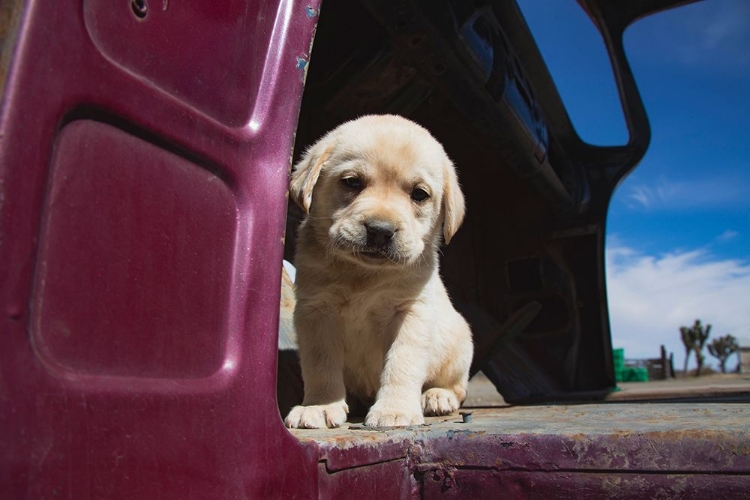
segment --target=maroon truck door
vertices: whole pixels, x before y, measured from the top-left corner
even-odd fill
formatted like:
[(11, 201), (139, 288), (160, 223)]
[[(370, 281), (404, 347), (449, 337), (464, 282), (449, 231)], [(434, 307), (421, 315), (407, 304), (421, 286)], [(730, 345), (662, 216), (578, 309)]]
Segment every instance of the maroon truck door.
[(275, 402), (277, 322), (288, 169), (311, 40), (317, 18), (318, 1), (285, 0), (32, 0), (3, 2), (4, 29), (13, 28), (2, 41), (4, 77), (0, 130), (0, 498), (266, 498), (315, 495), (317, 451), (303, 447), (283, 427)]

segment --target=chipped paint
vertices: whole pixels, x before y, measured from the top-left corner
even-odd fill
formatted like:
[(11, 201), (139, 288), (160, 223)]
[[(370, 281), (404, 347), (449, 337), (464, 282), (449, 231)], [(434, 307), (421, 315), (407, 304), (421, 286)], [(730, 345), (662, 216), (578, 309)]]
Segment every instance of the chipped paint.
[(315, 36), (317, 29), (317, 19), (320, 14), (320, 8), (317, 9), (310, 5), (306, 6), (306, 15), (309, 20), (315, 19), (313, 31), (312, 35), (310, 39), (307, 53), (308, 54), (302, 57), (297, 57), (297, 63), (296, 68), (302, 71), (302, 82), (304, 87), (307, 77), (309, 56), (312, 52)]
[(303, 86), (304, 86), (307, 76), (309, 66), (307, 57), (301, 56), (303, 57), (297, 56), (296, 59), (296, 66), (295, 66), (297, 70), (301, 71), (302, 77), (301, 75)]
[(474, 421), (466, 424), (454, 416), (428, 418), (426, 425), (387, 430), (364, 428), (358, 425), (337, 429), (291, 431), (304, 442), (315, 446), (329, 473), (351, 469), (363, 472), (369, 467), (390, 460), (404, 460), (411, 479), (416, 482), (424, 498), (439, 494), (447, 498), (471, 498), (499, 488), (519, 494), (538, 487), (552, 495), (559, 484), (562, 490), (574, 493), (582, 486), (588, 489), (580, 498), (600, 498), (618, 490), (639, 498), (678, 494), (682, 491), (705, 491), (711, 481), (720, 481), (732, 492), (740, 491), (750, 480), (750, 435), (746, 423), (750, 417), (750, 405), (701, 404), (695, 412), (695, 405), (675, 404), (619, 404), (563, 406), (514, 407), (498, 409), (473, 409)]
[(446, 437), (450, 440), (454, 439), (457, 435), (462, 436), (464, 437), (469, 436), (470, 432), (467, 430), (448, 430), (446, 434)]

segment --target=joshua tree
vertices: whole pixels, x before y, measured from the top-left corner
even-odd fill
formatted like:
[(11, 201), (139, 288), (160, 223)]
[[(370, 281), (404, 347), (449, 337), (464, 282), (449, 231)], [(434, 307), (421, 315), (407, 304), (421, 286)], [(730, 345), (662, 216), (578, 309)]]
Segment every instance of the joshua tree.
[(702, 368), (705, 361), (705, 357), (702, 352), (708, 338), (712, 326), (708, 323), (704, 328), (699, 319), (696, 319), (693, 327), (680, 327), (681, 336), (686, 348), (685, 373), (687, 373), (687, 363), (690, 350), (695, 352), (697, 364), (696, 376), (699, 376)]
[(695, 340), (694, 349), (696, 356), (697, 365), (696, 376), (699, 376), (705, 360), (705, 356), (702, 352), (710, 333), (712, 327), (709, 323), (705, 327), (702, 327), (700, 320), (696, 320), (693, 329), (693, 336)]
[(730, 334), (714, 339), (707, 347), (710, 354), (718, 359), (720, 363), (720, 368), (722, 373), (726, 373), (726, 367), (725, 365), (728, 357), (737, 351), (739, 347), (736, 339)]
[(688, 327), (682, 326), (680, 328), (681, 338), (686, 350), (684, 365), (683, 373), (686, 377), (687, 374), (689, 358), (691, 352), (693, 348), (692, 333), (692, 329)]

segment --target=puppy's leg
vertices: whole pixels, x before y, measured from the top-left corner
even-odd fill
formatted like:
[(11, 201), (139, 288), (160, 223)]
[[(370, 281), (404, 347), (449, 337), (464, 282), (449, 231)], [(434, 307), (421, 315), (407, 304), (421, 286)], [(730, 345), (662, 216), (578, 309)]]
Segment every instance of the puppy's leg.
[(398, 331), (386, 357), (385, 364), (381, 377), (381, 385), (376, 397), (375, 403), (370, 409), (364, 421), (366, 426), (381, 427), (416, 425), (424, 424), (424, 419), (420, 401), (421, 390), (427, 373), (429, 350), (428, 324), (419, 316), (411, 312), (407, 312), (398, 326)]
[(447, 342), (440, 346), (441, 350), (444, 354), (442, 362), (434, 373), (431, 369), (431, 377), (425, 385), (426, 389), (422, 395), (421, 403), (425, 415), (432, 416), (446, 415), (458, 410), (467, 393), (469, 371), (473, 355), (473, 347), (470, 328), (463, 318), (455, 313), (453, 321), (446, 324), (447, 328), (441, 332), (441, 339)]
[(438, 387), (434, 387), (426, 390), (422, 395), (422, 408), (425, 415), (430, 416), (436, 416), (447, 415), (459, 409), (460, 403), (454, 391)]
[(295, 320), (298, 336), (300, 362), (304, 385), (304, 395), (303, 404), (293, 408), (284, 421), (288, 428), (315, 428), (338, 427), (346, 422), (348, 409), (345, 399), (346, 393), (343, 377), (343, 351), (335, 324), (318, 312), (306, 313), (298, 304), (299, 312), (295, 310)]

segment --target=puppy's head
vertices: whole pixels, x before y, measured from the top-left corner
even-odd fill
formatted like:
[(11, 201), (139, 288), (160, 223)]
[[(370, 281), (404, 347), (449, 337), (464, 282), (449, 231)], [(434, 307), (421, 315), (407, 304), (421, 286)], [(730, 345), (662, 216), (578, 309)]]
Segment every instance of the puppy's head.
[(439, 244), (441, 232), (447, 244), (464, 219), (464, 200), (453, 165), (440, 144), (422, 127), (404, 118), (390, 115), (371, 115), (345, 123), (327, 134), (309, 149), (294, 169), (290, 185), (291, 196), (308, 215), (306, 224), (310, 226), (315, 237), (330, 253), (367, 267), (375, 267), (412, 264), (420, 260), (425, 251), (434, 251)]

